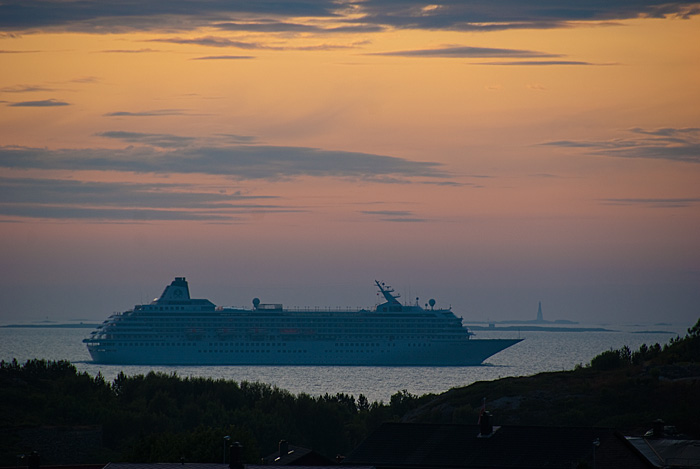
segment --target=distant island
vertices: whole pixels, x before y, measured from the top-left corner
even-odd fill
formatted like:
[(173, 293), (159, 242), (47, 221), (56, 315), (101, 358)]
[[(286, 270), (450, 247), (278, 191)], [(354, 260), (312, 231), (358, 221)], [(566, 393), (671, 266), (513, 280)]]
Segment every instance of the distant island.
[[(563, 327), (553, 326), (555, 327), (531, 325), (527, 324), (523, 325), (517, 325), (496, 327), (495, 323), (491, 323), (487, 326), (468, 326), (470, 330), (477, 331), (531, 331), (554, 332), (616, 332), (615, 330), (603, 328), (581, 327)], [(520, 324), (518, 323), (510, 323), (513, 324)]]
[(0, 328), (92, 328), (96, 328), (99, 324), (87, 323), (43, 323), (39, 324), (21, 324), (1, 325)]
[[(471, 331), (529, 331), (552, 332), (618, 332), (617, 330), (600, 327), (560, 327), (560, 325), (576, 325), (580, 323), (574, 321), (561, 319), (553, 320), (546, 320), (543, 318), (542, 305), (541, 300), (538, 304), (537, 318), (530, 320), (513, 320), (491, 321), (481, 321), (465, 322)], [(663, 330), (644, 330), (633, 333), (665, 333), (672, 334), (675, 332)], [(654, 325), (671, 325), (666, 323), (658, 323)], [(487, 324), (486, 326), (478, 325), (479, 324)]]
[[(543, 317), (542, 306), (541, 300), (538, 304), (538, 308), (537, 315), (536, 319), (528, 320), (512, 320), (492, 321), (488, 321), (489, 327), (493, 324), (564, 324), (571, 325), (578, 324), (578, 322), (569, 320), (559, 319), (553, 321), (549, 320), (545, 320)], [(604, 330), (602, 329), (591, 329), (594, 330)]]

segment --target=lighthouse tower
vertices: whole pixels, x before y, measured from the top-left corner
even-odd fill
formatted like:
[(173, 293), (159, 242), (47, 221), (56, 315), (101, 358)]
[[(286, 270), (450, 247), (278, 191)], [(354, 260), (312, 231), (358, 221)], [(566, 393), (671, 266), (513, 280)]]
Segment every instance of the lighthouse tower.
[(535, 321), (539, 322), (543, 322), (543, 316), (542, 311), (541, 300), (538, 305), (537, 320)]

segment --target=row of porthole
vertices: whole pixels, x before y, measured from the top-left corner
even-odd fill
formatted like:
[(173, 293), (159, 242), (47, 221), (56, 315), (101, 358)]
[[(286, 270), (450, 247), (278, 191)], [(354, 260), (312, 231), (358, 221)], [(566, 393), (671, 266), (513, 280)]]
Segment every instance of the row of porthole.
[[(199, 353), (269, 353), (273, 350), (248, 350), (244, 349), (236, 350), (231, 350), (209, 349), (203, 350), (198, 350)], [(277, 350), (277, 353), (306, 353), (306, 350)]]
[(284, 343), (267, 343), (263, 344), (241, 343), (227, 343), (229, 342), (221, 343), (214, 343), (210, 342), (209, 345), (211, 347), (226, 347), (237, 346), (235, 347), (244, 346), (254, 346), (273, 347), (288, 346)]
[(134, 343), (116, 342), (115, 344), (118, 346), (130, 346), (128, 347), (137, 346), (169, 346), (167, 347), (174, 346), (194, 346), (197, 344), (191, 343), (158, 343), (152, 342), (154, 343)]
[[(375, 343), (336, 343), (335, 346), (338, 347), (358, 347), (356, 346), (363, 347), (377, 347), (381, 346), (381, 344)], [(386, 344), (384, 345), (392, 346), (396, 347), (396, 344)]]

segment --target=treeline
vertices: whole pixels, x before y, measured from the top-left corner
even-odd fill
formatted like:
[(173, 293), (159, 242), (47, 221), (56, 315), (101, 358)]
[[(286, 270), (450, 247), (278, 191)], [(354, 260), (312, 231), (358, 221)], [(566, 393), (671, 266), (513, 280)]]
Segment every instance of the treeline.
[[(316, 397), (306, 394), (294, 395), (285, 390), (265, 384), (178, 376), (152, 372), (146, 375), (128, 376), (121, 372), (111, 384), (99, 374), (95, 377), (77, 371), (71, 363), (63, 361), (32, 360), (20, 365), (17, 361), (0, 363), (0, 417), (0, 466), (14, 466), (18, 455), (35, 449), (27, 440), (37, 439), (37, 432), (30, 432), (31, 438), (24, 429), (40, 427), (60, 427), (69, 433), (81, 428), (92, 428), (100, 433), (102, 446), (79, 454), (73, 451), (71, 461), (63, 461), (43, 449), (42, 463), (124, 461), (147, 462), (177, 462), (182, 460), (201, 462), (222, 462), (225, 435), (241, 443), (246, 462), (255, 463), (276, 449), (280, 439), (287, 439), (291, 444), (313, 449), (331, 458), (348, 452), (384, 421), (397, 420), (407, 411), (434, 397), (427, 395), (419, 398), (405, 391), (395, 394), (387, 404), (368, 401), (364, 395), (357, 397), (341, 393)], [(48, 432), (47, 438), (55, 437), (55, 432)]]
[(610, 370), (636, 366), (657, 365), (698, 361), (700, 354), (700, 319), (694, 326), (688, 329), (688, 333), (685, 338), (677, 337), (662, 347), (659, 343), (648, 346), (644, 343), (638, 350), (633, 351), (627, 346), (617, 349), (610, 349), (593, 358), (590, 364), (591, 368), (598, 370)]

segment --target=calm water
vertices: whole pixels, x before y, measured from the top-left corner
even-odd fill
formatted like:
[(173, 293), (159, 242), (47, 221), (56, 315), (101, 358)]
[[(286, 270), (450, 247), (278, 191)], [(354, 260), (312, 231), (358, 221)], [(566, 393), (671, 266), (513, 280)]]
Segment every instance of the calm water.
[[(613, 332), (498, 332), (478, 332), (475, 338), (508, 338), (521, 337), (525, 340), (487, 360), (483, 366), (467, 367), (331, 367), (219, 366), (201, 367), (179, 366), (125, 366), (93, 364), (81, 339), (89, 335), (90, 329), (30, 328), (0, 328), (0, 360), (8, 361), (16, 358), (22, 363), (28, 359), (39, 358), (54, 360), (64, 359), (73, 362), (78, 370), (94, 375), (99, 372), (111, 382), (121, 370), (128, 375), (145, 374), (152, 370), (177, 374), (182, 377), (193, 376), (268, 383), (296, 394), (304, 392), (314, 396), (341, 392), (358, 396), (363, 393), (370, 401), (389, 401), (391, 395), (404, 389), (414, 394), (441, 393), (451, 388), (465, 386), (477, 381), (492, 380), (502, 377), (533, 375), (539, 372), (569, 370), (580, 364), (585, 364), (602, 351), (627, 345), (634, 351), (642, 344), (664, 344), (677, 335), (684, 335), (688, 326), (608, 326)], [(649, 329), (672, 331), (672, 333), (636, 333)]]

